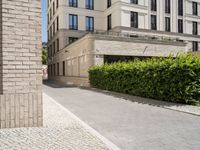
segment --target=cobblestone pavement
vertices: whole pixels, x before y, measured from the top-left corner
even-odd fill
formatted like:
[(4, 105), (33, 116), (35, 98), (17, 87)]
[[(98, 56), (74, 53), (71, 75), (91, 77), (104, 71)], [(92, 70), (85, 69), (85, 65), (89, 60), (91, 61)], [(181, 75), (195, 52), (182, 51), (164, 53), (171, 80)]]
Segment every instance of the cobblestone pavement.
[(62, 107), (55, 103), (51, 98), (44, 94), (44, 127), (40, 128), (31, 128), (9, 129), (4, 129), (0, 130), (0, 150), (109, 150), (108, 146), (107, 146), (88, 129), (78, 120)]
[[(68, 109), (86, 123), (123, 150), (200, 150), (200, 116), (178, 111), (174, 111), (178, 105), (174, 103), (163, 103), (159, 101), (153, 101), (137, 97), (133, 97), (129, 98), (122, 95), (117, 96), (108, 92), (96, 91), (88, 89), (82, 89), (74, 87), (66, 87), (47, 83), (43, 88), (44, 92), (56, 100), (60, 104)], [(187, 110), (191, 112), (192, 107), (188, 107)], [(196, 106), (197, 111), (193, 111), (198, 113), (198, 109)]]

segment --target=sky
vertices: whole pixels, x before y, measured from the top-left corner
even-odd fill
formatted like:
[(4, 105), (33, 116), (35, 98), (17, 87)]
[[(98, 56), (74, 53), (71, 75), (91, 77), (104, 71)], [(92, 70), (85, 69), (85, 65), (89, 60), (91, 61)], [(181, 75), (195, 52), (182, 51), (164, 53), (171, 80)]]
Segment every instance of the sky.
[(47, 5), (47, 1), (46, 0), (42, 0), (42, 42), (47, 42), (47, 17), (46, 13)]

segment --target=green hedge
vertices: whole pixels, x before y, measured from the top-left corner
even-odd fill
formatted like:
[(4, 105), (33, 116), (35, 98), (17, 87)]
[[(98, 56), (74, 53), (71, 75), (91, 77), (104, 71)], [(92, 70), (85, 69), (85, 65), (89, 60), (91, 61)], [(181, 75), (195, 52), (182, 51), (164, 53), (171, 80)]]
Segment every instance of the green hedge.
[(89, 77), (91, 86), (102, 89), (134, 95), (166, 101), (190, 104), (200, 104), (200, 57), (196, 56), (186, 55), (188, 56), (179, 56), (176, 58), (169, 57), (167, 58), (154, 58), (141, 61), (137, 60), (130, 62), (122, 62), (110, 64), (106, 64), (102, 66), (95, 66), (89, 69)]

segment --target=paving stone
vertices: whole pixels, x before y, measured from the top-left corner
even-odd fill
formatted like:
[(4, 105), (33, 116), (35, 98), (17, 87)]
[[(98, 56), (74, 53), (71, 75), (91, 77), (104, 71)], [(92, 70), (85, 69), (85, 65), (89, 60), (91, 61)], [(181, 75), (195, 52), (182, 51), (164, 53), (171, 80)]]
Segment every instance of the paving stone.
[(37, 128), (24, 128), (8, 129), (4, 129), (0, 130), (0, 150), (56, 150), (109, 150), (109, 148), (97, 137), (88, 130), (77, 120), (61, 107), (54, 102), (51, 98), (44, 94), (44, 126), (40, 128), (36, 127)]

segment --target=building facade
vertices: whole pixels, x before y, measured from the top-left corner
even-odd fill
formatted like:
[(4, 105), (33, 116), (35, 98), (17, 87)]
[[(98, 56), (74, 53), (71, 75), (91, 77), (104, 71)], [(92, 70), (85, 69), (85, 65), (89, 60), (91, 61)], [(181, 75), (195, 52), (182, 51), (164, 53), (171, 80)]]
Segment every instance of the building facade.
[[(172, 53), (175, 55), (181, 52), (191, 52), (200, 50), (200, 0), (100, 0), (48, 0), (48, 9), (47, 13), (48, 17), (48, 39), (49, 61), (49, 67), (53, 68), (52, 74), (51, 78), (56, 78), (58, 70), (63, 63), (59, 58), (65, 56), (66, 61), (69, 57), (77, 57), (76, 54), (72, 56), (68, 53), (72, 48), (82, 40), (90, 37), (85, 35), (92, 32), (99, 33), (92, 36), (96, 38), (100, 37), (104, 38), (104, 42), (93, 49), (93, 52), (98, 49), (102, 56), (94, 56), (100, 54), (96, 53), (93, 53), (94, 63), (90, 64), (89, 66), (96, 64), (96, 57), (102, 58), (101, 62), (105, 62), (105, 56), (139, 56), (166, 56)], [(134, 48), (135, 46), (141, 52), (146, 52), (144, 53), (135, 53)], [(78, 49), (80, 56), (82, 51), (88, 51), (81, 48)], [(89, 44), (94, 46), (96, 41), (93, 37), (93, 42)], [(131, 46), (129, 38), (132, 38), (133, 45)], [(130, 43), (125, 47), (123, 47), (124, 43)], [(163, 49), (167, 47), (167, 54)], [(74, 70), (76, 70), (78, 66), (74, 65)], [(69, 69), (65, 64), (65, 70)], [(127, 52), (122, 50), (127, 48)], [(171, 44), (165, 41), (171, 41)], [(142, 43), (146, 40), (146, 44)], [(116, 51), (112, 49), (116, 47)], [(124, 39), (121, 41), (118, 39)], [(124, 41), (125, 38), (128, 41)], [(109, 41), (113, 41), (110, 44)], [(82, 43), (83, 46), (86, 43)], [(158, 49), (159, 46), (160, 52)]]
[(42, 126), (42, 85), (42, 81), (41, 46), (41, 0), (1, 0), (0, 3), (0, 71), (0, 128), (28, 127), (34, 127)]

